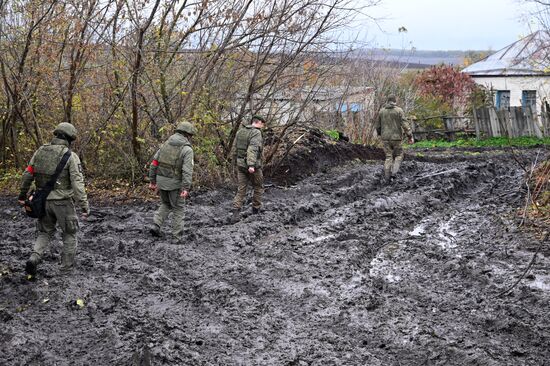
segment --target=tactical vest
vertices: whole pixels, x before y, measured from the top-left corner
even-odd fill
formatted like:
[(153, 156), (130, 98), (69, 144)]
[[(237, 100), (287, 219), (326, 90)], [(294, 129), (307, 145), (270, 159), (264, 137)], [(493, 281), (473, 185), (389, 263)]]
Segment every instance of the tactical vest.
[[(247, 152), (251, 136), (255, 129), (256, 128), (243, 127), (243, 129), (237, 133), (236, 138), (236, 151), (238, 159), (244, 159), (246, 165)], [(263, 146), (260, 146), (257, 158), (259, 162), (262, 154)]]
[(192, 146), (188, 143), (181, 142), (179, 141), (175, 141), (170, 139), (164, 143), (161, 147), (159, 151), (158, 164), (159, 162), (158, 170), (157, 174), (165, 177), (181, 179), (182, 172), (181, 171), (183, 161), (182, 158), (182, 151), (185, 146)]
[[(34, 156), (33, 163), (34, 175), (36, 187), (40, 188), (44, 187), (54, 173), (62, 157), (68, 149), (65, 145), (55, 145), (47, 144), (40, 147)], [(54, 189), (71, 189), (71, 185), (69, 173), (67, 168), (68, 164), (62, 171), (58, 178)]]
[(249, 134), (244, 132), (245, 131), (240, 131), (240, 133), (237, 133), (236, 138), (236, 146), (237, 158), (246, 158), (248, 145), (248, 138)]

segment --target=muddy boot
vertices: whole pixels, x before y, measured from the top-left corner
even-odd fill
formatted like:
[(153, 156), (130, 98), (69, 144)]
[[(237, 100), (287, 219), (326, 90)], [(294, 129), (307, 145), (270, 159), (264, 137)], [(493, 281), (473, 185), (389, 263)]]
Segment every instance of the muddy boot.
[(184, 236), (174, 236), (170, 238), (170, 244), (176, 245), (180, 245), (185, 244)]
[(162, 238), (163, 236), (163, 235), (160, 230), (160, 228), (158, 225), (154, 224), (154, 225), (150, 227), (149, 231), (150, 233), (153, 237)]
[(240, 221), (240, 210), (236, 209), (233, 209), (231, 219), (230, 218), (231, 223), (236, 223)]
[(62, 258), (62, 260), (61, 271), (65, 273), (70, 273), (74, 268), (74, 262), (75, 254), (73, 253), (63, 253)]
[(37, 272), (37, 265), (36, 261), (29, 259), (26, 263), (25, 267), (25, 271), (27, 274), (32, 276), (35, 277)]
[(391, 175), (391, 171), (388, 171), (384, 169), (384, 170), (381, 171), (379, 182), (381, 186), (385, 186), (389, 184), (389, 179)]

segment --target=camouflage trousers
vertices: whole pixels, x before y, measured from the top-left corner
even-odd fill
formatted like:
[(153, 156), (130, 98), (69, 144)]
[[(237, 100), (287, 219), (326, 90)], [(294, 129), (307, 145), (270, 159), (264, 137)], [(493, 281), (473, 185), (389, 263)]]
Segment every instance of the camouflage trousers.
[(159, 190), (161, 203), (154, 215), (153, 221), (160, 229), (171, 212), (172, 214), (172, 232), (175, 237), (180, 238), (182, 237), (184, 229), (184, 209), (185, 199), (180, 196), (180, 190)]
[(404, 157), (404, 154), (401, 140), (384, 140), (382, 142), (383, 150), (385, 154), (384, 175), (385, 179), (389, 179), (391, 176), (395, 176), (399, 170)]
[(247, 168), (242, 167), (238, 167), (237, 170), (238, 190), (233, 202), (233, 208), (237, 210), (241, 209), (244, 202), (247, 191), (247, 188), (249, 184), (253, 186), (253, 193), (252, 204), (254, 208), (260, 208), (262, 204), (262, 196), (264, 191), (263, 184), (263, 173), (261, 168), (256, 168), (254, 173), (249, 173)]
[(50, 243), (54, 236), (56, 231), (56, 223), (62, 231), (63, 250), (62, 259), (62, 266), (67, 269), (73, 266), (75, 257), (77, 244), (78, 220), (72, 200), (46, 200), (46, 215), (38, 220), (37, 225), (38, 235), (31, 255), (30, 260), (36, 263), (41, 262), (45, 250), (49, 247)]

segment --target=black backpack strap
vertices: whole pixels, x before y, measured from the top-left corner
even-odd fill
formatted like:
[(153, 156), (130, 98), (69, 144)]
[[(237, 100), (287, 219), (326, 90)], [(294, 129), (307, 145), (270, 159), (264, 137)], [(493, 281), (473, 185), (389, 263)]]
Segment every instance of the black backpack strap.
[(72, 152), (69, 148), (66, 153), (63, 156), (56, 168), (56, 170), (49, 181), (48, 181), (44, 187), (45, 191), (51, 192), (61, 172), (64, 168), (72, 153)]

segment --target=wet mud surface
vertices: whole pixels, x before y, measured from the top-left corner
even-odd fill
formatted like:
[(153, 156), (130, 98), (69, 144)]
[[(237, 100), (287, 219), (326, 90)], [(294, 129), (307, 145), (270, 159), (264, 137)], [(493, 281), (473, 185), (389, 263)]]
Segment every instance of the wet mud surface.
[(54, 244), (34, 281), (27, 281), (22, 270), (35, 238), (33, 221), (22, 217), (9, 198), (0, 198), (0, 365), (491, 365), (550, 365), (550, 248), (545, 244), (527, 276), (508, 293), (500, 297), (524, 272), (540, 243), (533, 235), (519, 230), (516, 209), (525, 203), (524, 172), (517, 163), (534, 161), (537, 150), (526, 150), (513, 157), (504, 150), (469, 155), (461, 152), (409, 154), (397, 183), (380, 187), (381, 161), (349, 164), (313, 175), (287, 188), (270, 187), (266, 192), (264, 210), (259, 217), (251, 215), (249, 206), (238, 224), (228, 224), (233, 191), (229, 189), (203, 193), (193, 198), (188, 207), (189, 236), (183, 245), (174, 243), (170, 236), (155, 241), (143, 228), (151, 221), (155, 204), (94, 206), (95, 213), (81, 227), (77, 267), (70, 276), (59, 272), (60, 243)]

